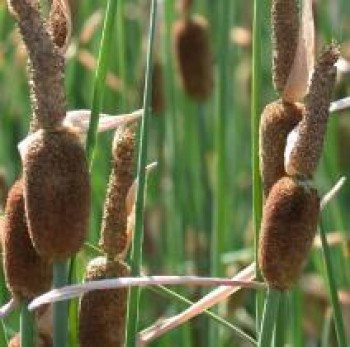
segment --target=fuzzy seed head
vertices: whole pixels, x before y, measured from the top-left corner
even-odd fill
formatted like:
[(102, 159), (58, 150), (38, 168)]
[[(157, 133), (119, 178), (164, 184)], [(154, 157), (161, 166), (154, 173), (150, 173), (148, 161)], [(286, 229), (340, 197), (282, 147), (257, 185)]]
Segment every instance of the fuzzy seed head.
[(285, 86), (292, 67), (298, 44), (299, 22), (298, 6), (296, 0), (273, 0), (272, 3), (271, 17), (272, 21), (272, 35), (273, 57), (273, 82), (277, 91), (282, 92)]
[(264, 208), (261, 228), (259, 248), (259, 262), (265, 279), (268, 284), (273, 287), (280, 290), (286, 290), (292, 287), (298, 279), (301, 273), (311, 247), (316, 230), (320, 207), (320, 201), (316, 189), (306, 182), (301, 182), (289, 177), (284, 177), (277, 182), (273, 187), (266, 201)]
[(48, 25), (54, 44), (63, 52), (65, 52), (68, 46), (71, 34), (71, 16), (69, 2), (68, 0), (53, 0), (48, 21)]
[(5, 277), (7, 286), (14, 296), (24, 298), (32, 298), (50, 289), (52, 280), (52, 272), (51, 267), (47, 260), (39, 256), (35, 250), (31, 242), (28, 231), (25, 214), (22, 178), (12, 186), (7, 200), (3, 230), (3, 257)]
[(15, 14), (23, 41), (28, 52), (29, 60), (29, 68), (31, 96), (31, 100), (33, 111), (33, 118), (30, 126), (32, 131), (42, 128), (53, 128), (61, 124), (66, 114), (65, 103), (64, 78), (65, 60), (62, 54), (53, 42), (51, 37), (41, 17), (38, 7), (39, 1), (35, 0), (8, 0), (9, 6)]
[(81, 247), (85, 239), (88, 229), (90, 205), (90, 191), (89, 172), (84, 150), (80, 144), (79, 137), (68, 129), (63, 127), (53, 131), (41, 130), (34, 134), (24, 157), (24, 192), (29, 232), (33, 243), (38, 253), (51, 260), (62, 260), (75, 254)]
[(323, 148), (323, 143), (328, 121), (329, 109), (336, 76), (336, 68), (334, 65), (339, 56), (339, 51), (337, 46), (331, 44), (321, 55), (318, 61), (313, 75), (309, 93), (306, 99), (305, 108), (306, 108), (305, 115), (299, 124), (296, 130), (297, 134), (297, 140), (289, 155), (286, 159), (286, 172), (290, 175), (298, 175), (306, 177), (312, 177), (317, 167)]
[(302, 116), (305, 111), (304, 106), (298, 103), (293, 104), (284, 102), (281, 99), (266, 106), (262, 114), (260, 124), (260, 130), (259, 139), (260, 143), (259, 147), (260, 151), (260, 167), (265, 197), (267, 197), (270, 190), (275, 183), (281, 178), (286, 175), (284, 167), (284, 153), (286, 144), (287, 136), (302, 118)]
[[(83, 295), (80, 303), (79, 324), (79, 333), (80, 347), (94, 347), (98, 346), (111, 347), (122, 347), (124, 343), (124, 332), (126, 319), (128, 288), (121, 288), (119, 289), (113, 289), (94, 291)], [(101, 257), (92, 261), (89, 265), (87, 269), (85, 280), (88, 281), (112, 278), (125, 277), (130, 274), (130, 269), (126, 264), (120, 261), (109, 261), (105, 258)]]
[(202, 102), (208, 99), (212, 92), (213, 86), (213, 68), (212, 64), (213, 58), (209, 38), (209, 32), (207, 23), (205, 19), (196, 15), (195, 17), (180, 20), (176, 22), (173, 30), (175, 53), (182, 82), (183, 87), (188, 96), (198, 102)]
[(117, 131), (113, 142), (113, 158), (112, 171), (110, 177), (105, 204), (103, 219), (101, 230), (101, 237), (100, 244), (107, 255), (113, 257), (123, 252), (127, 244), (127, 216), (126, 199), (129, 189), (133, 182), (133, 166), (135, 146), (135, 127), (123, 128), (119, 131)]

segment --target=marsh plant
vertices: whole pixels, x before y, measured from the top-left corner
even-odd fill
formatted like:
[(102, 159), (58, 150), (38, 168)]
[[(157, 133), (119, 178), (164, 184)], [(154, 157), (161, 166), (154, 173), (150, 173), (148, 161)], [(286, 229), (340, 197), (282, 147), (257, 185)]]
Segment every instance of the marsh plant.
[[(346, 211), (349, 190), (339, 177), (347, 172), (348, 118), (336, 116), (341, 111), (345, 115), (349, 106), (349, 61), (346, 51), (349, 29), (345, 23), (350, 13), (346, 1), (276, 0), (265, 2), (182, 0), (113, 0), (89, 2), (68, 0), (8, 0), (0, 3), (0, 75), (6, 80), (0, 100), (0, 231), (4, 278), (0, 280), (1, 309), (0, 347), (69, 347), (222, 346), (299, 347), (311, 345), (347, 347), (348, 304), (350, 277)], [(27, 79), (29, 94), (23, 87)]]

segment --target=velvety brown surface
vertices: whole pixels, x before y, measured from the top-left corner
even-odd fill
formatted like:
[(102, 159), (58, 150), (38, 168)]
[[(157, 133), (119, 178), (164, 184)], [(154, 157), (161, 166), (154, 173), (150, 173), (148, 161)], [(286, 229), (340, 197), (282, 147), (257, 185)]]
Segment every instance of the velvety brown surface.
[(188, 96), (199, 102), (203, 102), (211, 95), (213, 88), (213, 58), (209, 38), (209, 33), (207, 24), (204, 18), (196, 16), (188, 19), (178, 20), (175, 24), (173, 30), (175, 53), (183, 86)]
[(116, 256), (124, 251), (127, 243), (127, 220), (126, 197), (130, 187), (134, 181), (133, 171), (135, 144), (135, 128), (124, 128), (116, 133), (113, 144), (113, 156), (112, 171), (110, 177), (104, 209), (103, 220), (101, 230), (101, 237), (100, 244), (104, 251), (111, 257)]
[(274, 185), (265, 203), (260, 233), (259, 256), (259, 262), (265, 279), (268, 284), (273, 287), (282, 290), (290, 289), (298, 279), (301, 273), (305, 262), (308, 256), (316, 230), (319, 213), (319, 199), (317, 191), (308, 184), (300, 182), (288, 177), (284, 177)]
[(260, 168), (265, 196), (267, 196), (274, 183), (275, 183), (281, 178), (286, 175), (284, 164), (284, 153), (288, 134), (298, 123), (302, 118), (305, 109), (303, 105), (299, 103), (294, 104), (288, 103), (278, 100), (267, 105), (262, 114), (260, 122), (259, 146), (260, 154)]
[(308, 177), (312, 177), (316, 171), (323, 148), (324, 137), (326, 132), (329, 113), (329, 109), (336, 77), (336, 68), (334, 65), (339, 56), (339, 51), (338, 47), (332, 45), (323, 52), (319, 58), (314, 71), (309, 92), (305, 104), (306, 111), (305, 116), (298, 126), (298, 130), (299, 138), (291, 153), (289, 162), (286, 169), (289, 175), (298, 175)]
[(27, 298), (32, 298), (50, 289), (52, 278), (52, 269), (48, 261), (39, 256), (36, 252), (31, 242), (29, 235), (25, 217), (22, 180), (20, 179), (14, 184), (9, 193), (6, 208), (6, 213), (3, 228), (3, 258), (6, 283), (9, 289), (14, 295)]
[(297, 0), (273, 0), (271, 10), (272, 31), (273, 65), (273, 82), (277, 91), (282, 92), (286, 84), (294, 59), (298, 43), (299, 23), (299, 17)]
[[(80, 303), (79, 324), (79, 333), (80, 347), (94, 347), (98, 346), (111, 347), (122, 347), (124, 343), (124, 334), (126, 318), (128, 288), (116, 289), (96, 291), (85, 294), (82, 298)], [(128, 276), (130, 272), (128, 266), (124, 263), (119, 261), (111, 262), (107, 262), (104, 260), (98, 264), (89, 266), (86, 276), (86, 281), (102, 279)]]
[(89, 172), (84, 150), (81, 145), (78, 136), (64, 128), (52, 131), (39, 131), (31, 143), (24, 160), (24, 192), (30, 236), (38, 253), (52, 260), (64, 259), (76, 253), (83, 244), (88, 229), (90, 205), (90, 191)]
[(33, 118), (31, 122), (31, 132), (41, 128), (52, 128), (58, 126), (62, 121), (66, 114), (66, 103), (64, 85), (65, 58), (54, 44), (48, 31), (44, 23), (37, 5), (35, 1), (9, 0), (8, 2), (17, 19), (20, 32), (27, 50), (29, 58), (29, 66), (31, 97), (33, 112)]
[(70, 21), (69, 12), (67, 12), (65, 5), (65, 0), (59, 1), (53, 1), (51, 7), (48, 21), (48, 25), (50, 33), (51, 33), (54, 44), (59, 48), (63, 48), (67, 45), (67, 40), (69, 40), (69, 26), (71, 25)]

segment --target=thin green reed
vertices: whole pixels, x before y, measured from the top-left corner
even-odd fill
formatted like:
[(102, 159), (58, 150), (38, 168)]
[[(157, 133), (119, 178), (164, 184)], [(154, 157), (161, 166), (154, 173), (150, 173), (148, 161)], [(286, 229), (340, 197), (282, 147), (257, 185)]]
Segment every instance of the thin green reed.
[(327, 282), (330, 298), (334, 319), (336, 333), (339, 347), (346, 347), (347, 343), (344, 323), (343, 319), (337, 291), (335, 274), (332, 266), (331, 253), (330, 249), (328, 245), (326, 235), (322, 222), (319, 222), (319, 231), (321, 239), (324, 262), (326, 272)]
[[(259, 237), (259, 232), (262, 215), (262, 191), (259, 164), (259, 124), (261, 109), (261, 34), (262, 24), (263, 2), (259, 0), (254, 0), (253, 21), (252, 71), (251, 90), (251, 139), (252, 145), (251, 149), (253, 198), (253, 220), (255, 235), (255, 250), (256, 274), (259, 279), (259, 271), (257, 257)], [(256, 301), (256, 321), (257, 331), (259, 331), (262, 312), (262, 296), (257, 292)]]
[(102, 106), (105, 87), (105, 81), (109, 62), (111, 41), (113, 37), (114, 20), (117, 8), (118, 0), (108, 0), (105, 16), (101, 41), (94, 84), (93, 91), (93, 96), (91, 110), (91, 116), (86, 143), (86, 148), (88, 159), (90, 162), (90, 168), (92, 167), (94, 151), (97, 141), (97, 133), (99, 113)]
[(20, 318), (20, 346), (23, 347), (34, 347), (36, 346), (35, 341), (35, 326), (34, 313), (29, 311), (28, 308), (28, 303), (25, 299), (22, 304)]
[[(215, 145), (216, 158), (215, 169), (216, 176), (214, 196), (213, 213), (213, 229), (211, 239), (211, 275), (216, 276), (222, 274), (222, 267), (220, 263), (220, 258), (226, 248), (225, 243), (228, 225), (227, 224), (227, 166), (226, 137), (228, 110), (227, 105), (227, 90), (228, 78), (227, 74), (228, 54), (229, 47), (228, 43), (230, 24), (230, 0), (223, 0), (218, 3), (220, 25), (218, 31), (218, 44), (219, 44), (217, 57), (218, 61), (217, 82)], [(217, 326), (210, 324), (209, 331), (209, 345), (212, 346), (218, 345), (219, 340)]]
[[(63, 347), (67, 346), (68, 340), (68, 302), (65, 301), (53, 304), (53, 347)], [(53, 266), (53, 287), (58, 288), (62, 287), (67, 284), (68, 277), (67, 270), (67, 264), (66, 260), (61, 262), (56, 262)]]
[[(151, 114), (152, 76), (153, 47), (156, 22), (157, 0), (152, 0), (150, 19), (150, 30), (148, 38), (148, 48), (146, 60), (146, 67), (145, 84), (143, 100), (143, 107), (144, 111), (140, 129), (140, 137), (138, 163), (137, 173), (138, 181), (137, 193), (135, 209), (135, 228), (130, 260), (132, 276), (139, 276), (142, 264), (142, 252), (143, 238), (144, 204), (146, 175), (145, 168), (147, 161), (147, 143), (148, 133), (147, 128)], [(126, 335), (128, 339), (126, 343), (128, 347), (134, 347), (135, 345), (138, 328), (140, 295), (140, 288), (134, 288), (130, 290), (128, 304), (127, 327)]]

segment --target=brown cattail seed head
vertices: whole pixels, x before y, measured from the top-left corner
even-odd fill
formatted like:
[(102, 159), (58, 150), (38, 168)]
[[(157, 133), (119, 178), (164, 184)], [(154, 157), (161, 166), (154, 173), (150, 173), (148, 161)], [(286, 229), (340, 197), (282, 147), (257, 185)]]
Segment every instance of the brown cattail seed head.
[(110, 177), (106, 200), (104, 208), (104, 213), (101, 231), (101, 236), (100, 245), (108, 256), (112, 258), (124, 251), (127, 244), (127, 218), (126, 197), (133, 182), (133, 165), (135, 146), (135, 127), (123, 128), (116, 132), (113, 143), (113, 158), (112, 171)]
[(321, 55), (318, 61), (313, 75), (309, 93), (307, 96), (305, 106), (306, 110), (305, 115), (295, 130), (296, 134), (296, 142), (287, 149), (286, 158), (286, 172), (290, 175), (298, 175), (308, 177), (312, 177), (316, 169), (322, 152), (324, 137), (327, 126), (329, 112), (329, 108), (336, 76), (336, 68), (334, 65), (339, 56), (339, 50), (337, 46), (331, 44)]
[(213, 69), (212, 62), (213, 58), (209, 40), (209, 31), (207, 21), (202, 17), (196, 16), (194, 17), (180, 20), (176, 22), (173, 30), (175, 53), (177, 60), (183, 86), (188, 96), (199, 102), (203, 102), (211, 95), (213, 87)]
[(260, 151), (260, 167), (264, 191), (266, 197), (274, 184), (281, 178), (286, 175), (284, 167), (284, 153), (286, 144), (287, 136), (302, 118), (303, 112), (305, 112), (303, 105), (298, 103), (294, 104), (283, 102), (281, 99), (266, 106), (262, 114), (260, 124), (260, 132), (259, 137), (260, 143), (259, 147)]
[(264, 208), (261, 229), (259, 249), (259, 262), (265, 279), (268, 284), (273, 287), (280, 290), (286, 290), (292, 287), (298, 279), (301, 273), (311, 247), (316, 230), (320, 207), (320, 203), (317, 191), (308, 183), (299, 181), (289, 177), (284, 177), (274, 185), (266, 201)]
[(38, 253), (43, 256), (55, 261), (64, 259), (76, 253), (83, 244), (88, 228), (90, 204), (90, 191), (89, 172), (84, 150), (81, 145), (78, 136), (67, 128), (63, 127), (52, 131), (41, 130), (33, 134), (24, 157), (24, 192), (29, 232), (33, 243)]
[(30, 84), (33, 113), (33, 118), (31, 124), (31, 132), (41, 128), (53, 128), (59, 125), (63, 120), (66, 113), (65, 105), (64, 76), (65, 61), (63, 56), (52, 40), (44, 24), (37, 7), (39, 1), (31, 0), (8, 0), (9, 5), (16, 16), (21, 35), (25, 44), (29, 57), (29, 64)]
[(71, 35), (71, 20), (70, 5), (68, 0), (53, 0), (48, 21), (48, 27), (52, 37), (54, 44), (63, 52), (65, 52), (68, 46)]
[[(80, 347), (94, 347), (98, 346), (111, 347), (120, 347), (124, 345), (124, 334), (126, 318), (128, 288), (121, 288), (119, 289), (113, 289), (94, 291), (83, 295), (80, 304), (79, 327), (79, 333)], [(108, 261), (104, 256), (93, 260), (88, 266), (86, 276), (86, 281), (98, 280), (110, 278), (125, 277), (129, 275), (130, 271), (127, 265), (121, 261)]]
[(277, 91), (282, 92), (286, 84), (293, 63), (297, 48), (299, 29), (299, 17), (297, 0), (273, 0), (272, 3), (271, 17), (272, 21), (272, 35), (273, 57), (273, 82)]
[(40, 257), (35, 250), (31, 242), (28, 231), (25, 214), (22, 178), (15, 183), (11, 189), (7, 200), (3, 230), (3, 253), (4, 269), (7, 286), (13, 294), (15, 296), (27, 298), (32, 298), (50, 289), (52, 278), (52, 274), (51, 267), (47, 260)]

